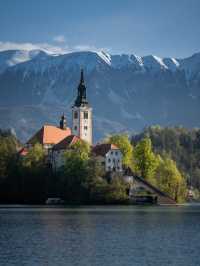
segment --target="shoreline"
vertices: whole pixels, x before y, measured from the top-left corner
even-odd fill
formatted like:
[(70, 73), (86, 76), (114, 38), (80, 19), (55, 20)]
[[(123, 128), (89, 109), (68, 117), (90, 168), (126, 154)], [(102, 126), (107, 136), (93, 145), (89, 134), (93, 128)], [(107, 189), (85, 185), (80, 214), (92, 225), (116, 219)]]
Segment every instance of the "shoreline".
[(152, 207), (156, 208), (163, 207), (200, 207), (200, 202), (196, 203), (192, 203), (168, 204), (128, 204), (124, 205), (120, 204), (107, 204), (95, 205), (97, 204), (91, 205), (93, 204), (87, 205), (86, 204), (80, 205), (69, 205), (55, 205), (35, 204), (0, 204), (0, 209), (32, 209), (30, 208), (34, 209), (38, 208), (39, 209), (79, 209), (92, 208), (90, 209), (99, 208), (97, 209), (106, 208), (108, 209), (113, 208), (119, 208), (124, 209), (122, 208), (127, 208), (131, 209), (131, 207), (144, 208), (144, 207), (148, 208)]

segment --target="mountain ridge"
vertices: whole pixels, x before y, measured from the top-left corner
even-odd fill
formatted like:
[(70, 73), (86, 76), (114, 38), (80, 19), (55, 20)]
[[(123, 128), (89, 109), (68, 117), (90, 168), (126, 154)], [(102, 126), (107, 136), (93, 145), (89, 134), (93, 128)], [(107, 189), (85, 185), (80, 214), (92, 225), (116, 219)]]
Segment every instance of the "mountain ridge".
[(88, 98), (94, 110), (94, 127), (95, 141), (107, 134), (122, 131), (138, 131), (146, 126), (154, 124), (169, 125), (181, 125), (189, 127), (200, 126), (199, 118), (200, 114), (200, 52), (184, 59), (162, 58), (153, 55), (141, 57), (134, 55), (110, 55), (104, 52), (96, 52), (90, 51), (76, 52), (60, 55), (50, 55), (40, 50), (30, 51), (11, 50), (0, 52), (0, 128), (11, 128), (16, 131), (18, 137), (24, 141), (44, 123), (58, 123), (60, 114), (64, 111), (68, 117), (69, 125), (71, 121), (71, 107), (76, 96), (76, 91), (80, 76), (80, 69), (84, 67)]
[(135, 65), (137, 67), (150, 69), (154, 68), (163, 69), (167, 69), (172, 71), (180, 69), (185, 69), (193, 64), (199, 67), (200, 61), (200, 53), (195, 53), (191, 56), (184, 58), (164, 57), (160, 57), (153, 55), (140, 56), (133, 54), (115, 54), (111, 55), (102, 51), (98, 52), (94, 51), (88, 51), (72, 52), (64, 54), (56, 55), (47, 53), (41, 50), (32, 50), (28, 51), (24, 50), (8, 50), (4, 51), (0, 51), (0, 71), (3, 64), (6, 67), (2, 70), (5, 70), (10, 67), (29, 62), (33, 59), (33, 64), (37, 58), (44, 63), (45, 59), (46, 61), (50, 60), (53, 63), (59, 63), (63, 60), (69, 60), (72, 58), (81, 64), (84, 63), (84, 56), (85, 60), (93, 55), (94, 57), (96, 56), (104, 62), (111, 67), (116, 68), (121, 68), (125, 66)]

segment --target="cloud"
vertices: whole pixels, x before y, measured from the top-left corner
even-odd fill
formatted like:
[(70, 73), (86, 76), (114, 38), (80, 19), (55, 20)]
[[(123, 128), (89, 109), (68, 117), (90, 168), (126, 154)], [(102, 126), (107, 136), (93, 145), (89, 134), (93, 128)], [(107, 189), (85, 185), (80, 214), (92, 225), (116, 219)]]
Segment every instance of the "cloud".
[(58, 43), (64, 43), (66, 41), (64, 35), (58, 35), (54, 37), (53, 40), (54, 41)]
[(41, 50), (46, 52), (50, 54), (64, 54), (69, 52), (69, 50), (67, 46), (63, 47), (53, 45), (46, 43), (24, 43), (6, 42), (0, 42), (0, 51), (9, 50), (24, 50), (28, 51), (33, 50)]
[(94, 46), (90, 45), (79, 45), (69, 46), (61, 44), (61, 41), (60, 44), (55, 45), (48, 43), (32, 43), (28, 42), (22, 43), (12, 42), (6, 41), (8, 42), (1, 42), (0, 40), (0, 51), (11, 50), (23, 50), (27, 51), (36, 50), (40, 50), (44, 51), (49, 54), (64, 54), (72, 52), (83, 51), (89, 51), (98, 52), (103, 50), (104, 51), (109, 52), (110, 50), (106, 48), (98, 48)]
[(99, 49), (94, 46), (86, 45), (76, 45), (72, 48), (76, 51), (99, 51)]
[(108, 48), (103, 47), (105, 48), (98, 48), (94, 46), (90, 45), (76, 45), (71, 48), (75, 51), (91, 51), (98, 52), (102, 51), (109, 52), (112, 50)]

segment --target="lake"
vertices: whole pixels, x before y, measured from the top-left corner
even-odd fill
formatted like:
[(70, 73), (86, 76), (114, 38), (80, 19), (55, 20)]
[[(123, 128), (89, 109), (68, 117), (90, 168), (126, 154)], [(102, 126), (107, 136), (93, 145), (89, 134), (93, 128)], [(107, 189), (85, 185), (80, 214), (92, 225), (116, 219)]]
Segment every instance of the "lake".
[(177, 206), (173, 207), (141, 206), (89, 207), (76, 208), (18, 207), (9, 208), (5, 206), (0, 208), (0, 266), (7, 266), (13, 265), (18, 266), (23, 266), (27, 265), (34, 266), (71, 266), (75, 265), (100, 266), (110, 265), (121, 266), (131, 265), (146, 266), (163, 266), (167, 265), (186, 266), (200, 266), (200, 206)]

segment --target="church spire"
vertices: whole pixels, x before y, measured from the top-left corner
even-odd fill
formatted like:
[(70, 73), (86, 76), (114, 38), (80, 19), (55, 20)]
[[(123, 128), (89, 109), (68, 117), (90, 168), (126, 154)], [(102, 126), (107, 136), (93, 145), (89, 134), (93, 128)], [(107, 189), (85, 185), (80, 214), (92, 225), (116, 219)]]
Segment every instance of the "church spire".
[(80, 84), (82, 84), (83, 86), (84, 82), (84, 76), (83, 69), (81, 69), (81, 75)]
[(86, 96), (86, 87), (84, 83), (84, 76), (83, 69), (81, 69), (81, 73), (80, 82), (78, 88), (78, 93), (77, 97), (75, 101), (75, 106), (78, 107), (83, 106), (87, 106), (88, 104), (88, 102)]

